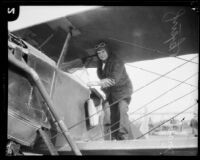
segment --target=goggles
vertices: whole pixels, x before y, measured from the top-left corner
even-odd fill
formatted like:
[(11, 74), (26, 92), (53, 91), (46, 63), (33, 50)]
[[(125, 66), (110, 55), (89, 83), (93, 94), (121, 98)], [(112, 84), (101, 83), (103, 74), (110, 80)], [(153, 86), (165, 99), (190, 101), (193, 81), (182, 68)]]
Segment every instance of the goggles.
[(97, 50), (101, 48), (105, 48), (106, 44), (103, 42), (95, 46), (95, 50)]

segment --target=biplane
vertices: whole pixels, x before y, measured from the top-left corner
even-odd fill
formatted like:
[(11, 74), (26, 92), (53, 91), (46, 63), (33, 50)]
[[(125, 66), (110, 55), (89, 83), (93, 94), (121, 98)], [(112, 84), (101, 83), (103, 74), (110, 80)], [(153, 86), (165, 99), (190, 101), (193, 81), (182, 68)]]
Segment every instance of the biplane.
[[(74, 76), (73, 72), (79, 68), (83, 67), (82, 58), (87, 57), (85, 68), (90, 68), (95, 67), (97, 59), (94, 52), (94, 47), (97, 42), (104, 41), (108, 43), (114, 53), (122, 59), (125, 63), (155, 59), (163, 57), (174, 57), (187, 54), (195, 53), (199, 53), (199, 20), (198, 14), (189, 7), (168, 7), (164, 6), (160, 7), (148, 6), (104, 6), (87, 11), (62, 17), (9, 32), (8, 37), (8, 60), (9, 64), (8, 73), (8, 123), (7, 136), (8, 140), (7, 149), (7, 155), (20, 155), (27, 152), (38, 154), (63, 155), (175, 155), (197, 155), (197, 137), (192, 137), (187, 139), (175, 140), (177, 145), (170, 148), (166, 145), (166, 140), (155, 140), (139, 138), (142, 134), (135, 128), (135, 139), (122, 141), (111, 141), (109, 125), (105, 125), (106, 109), (102, 107), (105, 99), (101, 93), (94, 88), (90, 88)], [(101, 137), (98, 140), (93, 137)]]

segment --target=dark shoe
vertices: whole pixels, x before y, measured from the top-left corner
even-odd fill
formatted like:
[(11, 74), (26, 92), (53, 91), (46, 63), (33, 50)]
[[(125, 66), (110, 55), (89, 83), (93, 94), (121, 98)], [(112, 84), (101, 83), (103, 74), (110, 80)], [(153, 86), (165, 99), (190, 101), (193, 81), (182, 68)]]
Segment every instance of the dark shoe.
[(116, 138), (118, 140), (127, 140), (129, 138), (125, 135), (127, 134), (119, 133), (118, 134)]
[(112, 141), (116, 141), (117, 140), (116, 137), (112, 137), (111, 139)]
[(124, 140), (126, 139), (122, 136), (117, 136), (117, 138), (115, 139), (120, 140)]

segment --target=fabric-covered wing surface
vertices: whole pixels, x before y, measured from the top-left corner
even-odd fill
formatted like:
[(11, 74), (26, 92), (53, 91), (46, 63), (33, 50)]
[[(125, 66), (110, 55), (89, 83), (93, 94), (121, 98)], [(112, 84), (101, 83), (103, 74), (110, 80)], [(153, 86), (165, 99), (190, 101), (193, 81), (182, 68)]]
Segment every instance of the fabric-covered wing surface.
[[(105, 40), (109, 45), (113, 52), (123, 59), (126, 62), (130, 62), (147, 60), (175, 55), (180, 55), (194, 53), (199, 53), (199, 41), (198, 37), (199, 33), (199, 27), (198, 14), (189, 7), (178, 7), (172, 6), (168, 7), (164, 6), (117, 6), (113, 7), (111, 6), (102, 7), (92, 10), (76, 14), (45, 23), (15, 32), (14, 33), (20, 36), (49, 56), (57, 60), (59, 56), (70, 25), (72, 24), (80, 33), (75, 35), (71, 39), (68, 52), (64, 60), (68, 61), (85, 56), (93, 54), (94, 52), (93, 48), (96, 43), (101, 40)], [(47, 39), (49, 41), (44, 45), (42, 45)]]

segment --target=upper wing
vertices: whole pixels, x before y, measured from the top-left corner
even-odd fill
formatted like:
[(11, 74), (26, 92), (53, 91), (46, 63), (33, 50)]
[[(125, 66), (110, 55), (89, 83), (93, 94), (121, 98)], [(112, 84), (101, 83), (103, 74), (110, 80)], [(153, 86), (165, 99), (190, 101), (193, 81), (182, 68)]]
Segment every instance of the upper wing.
[(106, 41), (109, 45), (113, 53), (117, 54), (120, 57), (126, 62), (130, 62), (154, 59), (163, 57), (174, 56), (199, 52), (199, 42), (198, 37), (199, 33), (198, 14), (188, 7), (143, 6), (126, 6), (110, 7), (102, 7), (61, 18), (34, 26), (13, 32), (16, 35), (20, 36), (34, 46), (55, 60), (57, 60), (62, 49), (64, 41), (71, 26), (75, 29), (72, 36), (67, 54), (64, 61), (67, 61), (93, 54), (94, 50), (93, 48), (96, 43), (102, 40)]

